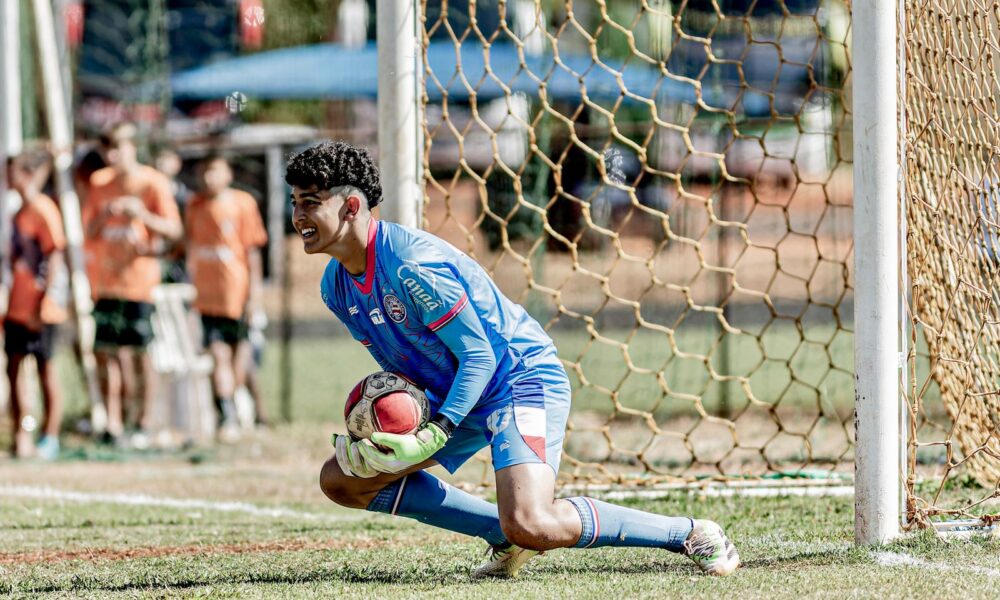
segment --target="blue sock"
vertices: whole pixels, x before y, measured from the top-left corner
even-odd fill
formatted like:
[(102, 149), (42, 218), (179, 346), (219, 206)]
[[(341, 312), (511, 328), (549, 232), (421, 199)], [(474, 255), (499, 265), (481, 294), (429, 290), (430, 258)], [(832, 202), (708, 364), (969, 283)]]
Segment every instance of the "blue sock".
[(610, 504), (587, 497), (574, 497), (565, 499), (573, 504), (580, 516), (582, 524), (582, 535), (574, 547), (587, 548), (608, 546), (627, 547), (648, 547), (663, 548), (675, 552), (681, 552), (685, 541), (693, 528), (693, 520), (686, 517), (668, 517)]
[(492, 545), (504, 546), (508, 543), (501, 529), (497, 506), (460, 490), (423, 471), (417, 471), (381, 489), (366, 509), (370, 511), (408, 517), (429, 525), (455, 532), (482, 538)]

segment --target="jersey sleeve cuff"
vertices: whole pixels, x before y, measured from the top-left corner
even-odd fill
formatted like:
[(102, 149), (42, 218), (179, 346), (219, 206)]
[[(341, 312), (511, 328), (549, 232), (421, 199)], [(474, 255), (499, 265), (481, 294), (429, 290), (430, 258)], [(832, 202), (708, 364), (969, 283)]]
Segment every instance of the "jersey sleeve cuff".
[(441, 317), (428, 325), (428, 328), (433, 331), (436, 331), (443, 327), (456, 317), (460, 312), (468, 303), (468, 298), (467, 294), (463, 294), (453, 307)]
[(449, 439), (457, 426), (457, 425), (446, 416), (439, 413), (429, 421), (440, 428), (445, 434)]

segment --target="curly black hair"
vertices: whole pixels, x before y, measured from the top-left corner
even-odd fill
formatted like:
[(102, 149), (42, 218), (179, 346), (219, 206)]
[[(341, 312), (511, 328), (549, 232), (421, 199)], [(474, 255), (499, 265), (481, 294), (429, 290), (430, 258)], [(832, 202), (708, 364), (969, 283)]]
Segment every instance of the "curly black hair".
[(341, 141), (326, 141), (308, 148), (292, 156), (289, 160), (284, 180), (290, 185), (306, 189), (314, 185), (321, 190), (348, 185), (358, 189), (365, 195), (370, 210), (382, 201), (382, 191), (379, 172), (375, 162), (367, 150)]

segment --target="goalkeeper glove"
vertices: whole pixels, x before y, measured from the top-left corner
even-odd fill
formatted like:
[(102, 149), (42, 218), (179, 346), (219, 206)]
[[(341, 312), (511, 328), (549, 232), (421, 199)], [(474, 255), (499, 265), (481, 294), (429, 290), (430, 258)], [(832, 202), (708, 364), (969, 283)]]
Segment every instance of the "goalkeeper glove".
[(331, 441), (335, 448), (336, 459), (341, 470), (345, 475), (363, 478), (370, 478), (378, 475), (379, 471), (370, 466), (362, 455), (360, 449), (364, 447), (363, 441), (354, 441), (347, 435), (332, 434)]
[(413, 434), (404, 435), (376, 432), (371, 435), (371, 442), (385, 448), (386, 452), (380, 451), (372, 444), (366, 443), (360, 445), (359, 452), (369, 467), (384, 473), (398, 473), (426, 461), (445, 445), (449, 437), (444, 428), (436, 422), (430, 422), (425, 427)]

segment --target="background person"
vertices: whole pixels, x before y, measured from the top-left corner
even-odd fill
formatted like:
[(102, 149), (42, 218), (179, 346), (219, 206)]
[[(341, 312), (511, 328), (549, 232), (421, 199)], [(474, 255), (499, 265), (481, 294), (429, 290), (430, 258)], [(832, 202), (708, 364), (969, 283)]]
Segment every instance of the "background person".
[[(151, 318), (154, 309), (152, 291), (161, 281), (161, 269), (157, 256), (162, 250), (163, 243), (180, 239), (182, 232), (180, 216), (167, 177), (138, 161), (134, 126), (127, 123), (114, 127), (101, 139), (101, 148), (108, 167), (92, 174), (89, 196), (81, 211), (92, 262), (88, 271), (96, 300), (94, 314), (96, 325), (95, 348), (108, 415), (107, 441), (117, 441), (124, 431), (123, 397), (132, 405), (138, 404), (137, 425), (148, 434), (152, 406), (155, 398), (157, 377), (151, 359), (146, 350), (153, 337)], [(139, 446), (146, 440), (139, 436), (135, 440)]]
[(188, 273), (197, 291), (194, 305), (201, 315), (203, 330), (203, 343), (214, 359), (213, 394), (224, 434), (232, 432), (236, 423), (233, 397), (236, 389), (246, 384), (246, 374), (251, 362), (247, 319), (260, 309), (262, 289), (262, 261), (260, 249), (267, 241), (267, 236), (255, 199), (248, 193), (232, 188), (233, 172), (227, 160), (219, 155), (203, 160), (200, 169), (201, 190), (190, 200), (185, 216), (187, 247)]
[[(64, 257), (66, 241), (58, 207), (54, 201), (40, 191), (51, 170), (49, 154), (38, 151), (25, 153), (8, 161), (9, 186), (21, 196), (22, 205), (14, 216), (11, 243), (12, 286), (4, 325), (4, 336), (10, 394), (10, 410), (14, 432), (14, 454), (18, 457), (38, 456), (49, 461), (56, 458), (59, 451), (59, 429), (62, 413), (62, 396), (56, 371), (51, 362), (57, 325), (67, 319), (68, 283)], [(23, 360), (32, 355), (36, 361), (44, 406), (44, 417), (37, 447), (33, 443), (32, 434), (23, 428), (23, 399), (20, 394), (19, 377)]]

